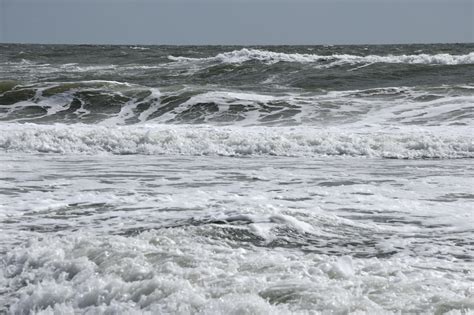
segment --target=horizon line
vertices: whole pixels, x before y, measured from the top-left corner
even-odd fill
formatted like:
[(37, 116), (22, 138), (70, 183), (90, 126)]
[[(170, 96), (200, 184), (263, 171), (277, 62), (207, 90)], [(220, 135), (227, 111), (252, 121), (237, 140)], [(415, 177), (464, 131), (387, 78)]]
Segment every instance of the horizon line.
[(218, 44), (194, 43), (173, 44), (169, 43), (146, 43), (148, 44), (140, 43), (65, 43), (33, 42), (0, 42), (0, 45), (42, 45), (85, 46), (237, 46), (241, 47), (262, 46), (379, 46), (402, 45), (465, 45), (474, 44), (474, 41), (470, 42), (459, 42), (455, 41), (451, 42), (405, 42), (383, 43), (345, 43), (341, 44), (333, 43), (335, 44), (327, 43), (307, 43), (289, 44), (285, 43), (271, 44), (260, 43), (248, 44), (242, 44), (238, 43), (230, 44), (226, 43)]

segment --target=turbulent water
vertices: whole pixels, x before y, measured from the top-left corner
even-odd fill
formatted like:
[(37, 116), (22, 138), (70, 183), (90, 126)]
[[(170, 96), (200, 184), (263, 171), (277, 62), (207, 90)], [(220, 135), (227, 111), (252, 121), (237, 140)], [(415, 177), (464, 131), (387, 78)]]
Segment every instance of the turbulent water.
[(0, 45), (0, 312), (17, 314), (120, 313), (235, 314), (396, 314), (403, 313), (474, 314), (474, 55), (474, 44), (365, 46), (281, 46), (259, 47), (213, 46), (99, 46)]

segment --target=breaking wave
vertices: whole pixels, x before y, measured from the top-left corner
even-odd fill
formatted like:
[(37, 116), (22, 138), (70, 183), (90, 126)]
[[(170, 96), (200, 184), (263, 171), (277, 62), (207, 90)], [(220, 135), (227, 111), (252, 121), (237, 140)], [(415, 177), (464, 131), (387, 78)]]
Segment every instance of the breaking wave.
[(214, 127), (210, 126), (170, 125), (113, 126), (67, 125), (3, 124), (0, 128), (0, 149), (10, 152), (24, 152), (73, 154), (99, 154), (103, 153), (159, 155), (178, 154), (182, 155), (263, 156), (358, 156), (407, 159), (432, 158), (474, 158), (474, 140), (458, 128), (451, 135), (446, 128), (444, 132), (419, 129), (408, 131), (395, 130), (390, 132), (375, 131), (370, 133), (347, 132), (339, 129), (328, 129), (277, 127)]
[(222, 89), (208, 90), (202, 87), (189, 86), (168, 91), (135, 84), (95, 80), (89, 81), (42, 83), (27, 85), (20, 85), (11, 81), (0, 81), (0, 120), (10, 122), (54, 123), (76, 123), (116, 125), (124, 125), (142, 123), (202, 124), (252, 126), (294, 126), (298, 125), (319, 126), (350, 124), (364, 125), (368, 124), (437, 125), (469, 125), (474, 117), (472, 86), (445, 86), (426, 88), (418, 88), (398, 87), (312, 93), (291, 92), (271, 94), (253, 91)]
[(279, 62), (313, 63), (317, 62), (324, 63), (332, 65), (367, 63), (385, 63), (428, 64), (449, 65), (474, 64), (474, 52), (462, 55), (443, 54), (391, 55), (382, 56), (378, 55), (372, 55), (362, 56), (347, 54), (319, 55), (314, 54), (284, 53), (264, 50), (243, 48), (244, 49), (221, 53), (213, 57), (199, 58), (176, 56), (170, 55), (168, 58), (173, 61), (211, 61), (225, 63), (241, 63), (251, 61), (256, 61), (271, 64)]

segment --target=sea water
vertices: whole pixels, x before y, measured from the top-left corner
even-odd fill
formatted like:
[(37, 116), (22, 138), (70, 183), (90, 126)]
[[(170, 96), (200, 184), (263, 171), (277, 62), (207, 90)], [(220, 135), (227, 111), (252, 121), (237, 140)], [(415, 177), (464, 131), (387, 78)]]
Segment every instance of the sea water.
[(126, 313), (147, 314), (390, 314), (411, 313), (470, 314), (474, 312), (474, 164), (474, 48), (473, 44), (443, 45), (228, 47), (224, 46), (110, 46), (2, 45), (0, 52), (0, 312), (19, 314)]

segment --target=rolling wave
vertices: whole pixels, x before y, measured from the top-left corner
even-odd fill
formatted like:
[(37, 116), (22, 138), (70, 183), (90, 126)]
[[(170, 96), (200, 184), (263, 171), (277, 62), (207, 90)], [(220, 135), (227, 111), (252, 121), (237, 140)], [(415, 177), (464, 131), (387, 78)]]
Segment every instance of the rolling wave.
[(333, 128), (329, 129), (274, 127), (214, 127), (210, 126), (170, 125), (95, 126), (78, 124), (71, 125), (1, 124), (0, 129), (0, 148), (6, 152), (56, 153), (63, 154), (130, 154), (163, 155), (177, 154), (184, 155), (253, 156), (353, 156), (409, 159), (432, 158), (474, 158), (474, 141), (465, 130), (443, 128), (442, 132), (435, 129), (409, 129), (386, 131), (377, 130), (372, 132), (350, 131)]
[(474, 52), (462, 55), (443, 54), (391, 55), (382, 56), (378, 55), (372, 55), (362, 56), (346, 54), (321, 55), (313, 54), (287, 53), (276, 52), (265, 50), (243, 48), (243, 49), (220, 53), (215, 56), (201, 58), (177, 56), (170, 55), (168, 58), (173, 61), (183, 62), (192, 61), (207, 61), (225, 63), (242, 63), (250, 61), (254, 61), (272, 64), (279, 62), (310, 63), (323, 63), (329, 66), (364, 63), (368, 64), (377, 63), (386, 63), (427, 64), (450, 65), (470, 64), (474, 64)]
[(187, 86), (176, 89), (159, 89), (140, 85), (110, 81), (89, 81), (45, 83), (22, 85), (9, 81), (2, 81), (0, 85), (0, 120), (10, 122), (61, 123), (77, 123), (115, 125), (124, 125), (149, 123), (172, 124), (200, 124), (254, 126), (258, 125), (273, 126), (292, 126), (305, 125), (309, 126), (362, 125), (469, 125), (474, 118), (472, 86), (444, 86), (428, 88), (417, 88), (399, 87), (313, 93), (301, 93), (291, 92), (270, 94), (226, 89), (209, 89), (197, 86)]

